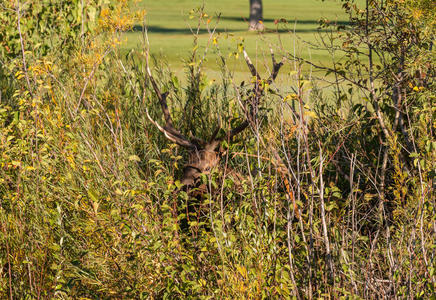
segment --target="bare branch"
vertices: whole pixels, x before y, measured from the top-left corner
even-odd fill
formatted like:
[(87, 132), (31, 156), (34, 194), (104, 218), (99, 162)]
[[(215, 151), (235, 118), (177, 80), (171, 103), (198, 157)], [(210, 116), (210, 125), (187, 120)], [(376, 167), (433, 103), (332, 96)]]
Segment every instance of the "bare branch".
[(298, 61), (303, 62), (317, 69), (331, 72), (332, 73), (336, 74), (341, 78), (346, 81), (351, 83), (365, 91), (369, 91), (369, 88), (363, 85), (355, 80), (344, 74), (337, 71), (339, 70), (336, 69), (327, 67), (315, 64), (308, 60), (301, 57), (296, 57), (292, 58), (289, 58), (289, 60), (294, 61)]
[(25, 54), (25, 50), (22, 33), (21, 30), (21, 20), (20, 3), (21, 2), (17, 1), (16, 9), (17, 19), (17, 27), (20, 39), (21, 50), (22, 54), (22, 60), (26, 81), (30, 95), (33, 97), (33, 95), (30, 82), (28, 73), (27, 68), (26, 58)]

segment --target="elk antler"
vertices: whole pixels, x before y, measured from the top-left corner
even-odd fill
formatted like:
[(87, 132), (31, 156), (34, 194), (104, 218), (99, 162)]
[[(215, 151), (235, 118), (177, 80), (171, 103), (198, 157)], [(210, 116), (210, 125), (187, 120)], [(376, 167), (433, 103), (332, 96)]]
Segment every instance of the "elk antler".
[(148, 77), (158, 98), (164, 117), (165, 121), (165, 125), (163, 127), (150, 117), (147, 111), (147, 115), (150, 121), (170, 140), (178, 145), (189, 149), (194, 150), (200, 147), (205, 142), (200, 139), (193, 136), (191, 140), (182, 135), (180, 131), (174, 128), (172, 119), (168, 108), (167, 101), (167, 97), (170, 92), (161, 93), (155, 80), (150, 70), (148, 63), (148, 56), (147, 59), (147, 71)]
[[(228, 131), (228, 132), (222, 139), (226, 138), (231, 139), (238, 134), (245, 130), (254, 120), (256, 116), (260, 100), (264, 92), (264, 85), (262, 85), (262, 79), (256, 69), (250, 58), (244, 48), (243, 50), (244, 58), (251, 73), (256, 79), (250, 98), (251, 98), (251, 105), (250, 112), (246, 114), (246, 119), (238, 126)], [(269, 85), (274, 81), (277, 76), (280, 69), (284, 63), (284, 59), (278, 63), (276, 62), (273, 50), (270, 49), (273, 67), (271, 75), (265, 83)]]

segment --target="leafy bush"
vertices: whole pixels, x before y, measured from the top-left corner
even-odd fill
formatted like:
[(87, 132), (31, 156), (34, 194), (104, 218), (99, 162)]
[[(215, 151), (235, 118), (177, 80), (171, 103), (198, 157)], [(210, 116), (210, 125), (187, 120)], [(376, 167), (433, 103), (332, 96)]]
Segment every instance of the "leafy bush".
[[(0, 128), (0, 295), (4, 298), (166, 298), (372, 298), (431, 298), (435, 291), (435, 206), (434, 69), (433, 64), (434, 10), (428, 1), (367, 1), (365, 9), (347, 1), (343, 4), (350, 17), (350, 26), (335, 28), (325, 21), (321, 44), (340, 59), (328, 67), (318, 66), (334, 84), (324, 92), (325, 83), (304, 73), (304, 67), (315, 63), (294, 57), (292, 50), (275, 48), (292, 70), (283, 84), (274, 84), (248, 77), (245, 84), (234, 81), (210, 25), (211, 21), (202, 9), (197, 10), (200, 25), (210, 31), (210, 45), (204, 50), (195, 35), (192, 55), (187, 61), (186, 81), (177, 78), (159, 58), (154, 60), (153, 71), (163, 92), (169, 92), (172, 119), (183, 134), (208, 138), (218, 122), (222, 124), (218, 136), (247, 116), (245, 103), (260, 84), (266, 93), (250, 129), (231, 140), (222, 139), (220, 166), (202, 174), (199, 184), (191, 191), (179, 185), (188, 153), (171, 143), (151, 123), (147, 115), (160, 122), (163, 115), (146, 70), (147, 46), (122, 56), (118, 48), (124, 32), (145, 16), (145, 12), (133, 12), (127, 1), (31, 1), (19, 8), (19, 2), (2, 4), (0, 19)], [(222, 67), (222, 81), (208, 80), (201, 67), (204, 51), (213, 51)], [(234, 54), (244, 51), (241, 43)]]

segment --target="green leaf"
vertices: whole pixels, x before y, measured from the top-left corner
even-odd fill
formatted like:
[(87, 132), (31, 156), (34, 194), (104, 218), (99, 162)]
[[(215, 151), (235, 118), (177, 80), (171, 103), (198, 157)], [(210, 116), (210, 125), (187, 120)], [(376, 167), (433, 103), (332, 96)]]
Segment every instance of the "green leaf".
[(98, 202), (99, 198), (99, 197), (98, 193), (94, 190), (91, 189), (87, 191), (89, 198), (94, 202)]

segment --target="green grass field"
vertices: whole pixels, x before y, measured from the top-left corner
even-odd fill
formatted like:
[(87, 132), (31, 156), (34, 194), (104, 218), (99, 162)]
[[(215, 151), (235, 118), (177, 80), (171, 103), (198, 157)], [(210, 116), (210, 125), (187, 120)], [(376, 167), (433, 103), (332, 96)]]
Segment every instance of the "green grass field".
[[(268, 56), (269, 44), (279, 45), (279, 34), (284, 51), (297, 54), (324, 64), (329, 64), (330, 60), (327, 52), (311, 49), (307, 43), (316, 42), (318, 34), (318, 20), (325, 17), (333, 22), (346, 22), (346, 16), (342, 11), (340, 1), (300, 0), (289, 1), (285, 0), (264, 0), (264, 21), (267, 31), (261, 35), (254, 32), (248, 32), (247, 20), (249, 9), (249, 0), (236, 1), (226, 0), (218, 1), (204, 0), (205, 11), (209, 16), (213, 16), (211, 25), (215, 24), (218, 14), (221, 14), (217, 29), (220, 34), (218, 41), (221, 51), (228, 57), (229, 53), (237, 51), (237, 44), (243, 40), (248, 53), (259, 65), (259, 69), (265, 69), (263, 63), (271, 61)], [(152, 54), (157, 55), (168, 62), (171, 69), (177, 73), (182, 72), (184, 63), (193, 47), (193, 37), (190, 28), (197, 29), (197, 18), (189, 19), (189, 11), (202, 5), (203, 1), (187, 0), (178, 0), (156, 1), (145, 0), (139, 3), (139, 8), (145, 8), (147, 12), (147, 25)], [(124, 51), (141, 46), (142, 25), (137, 24), (132, 32), (126, 33), (127, 41), (123, 46)], [(218, 70), (214, 47), (210, 47), (205, 64), (205, 69), (208, 74), (215, 74)], [(239, 59), (230, 59), (231, 71), (235, 72), (236, 77), (247, 72), (245, 64), (240, 56)], [(207, 32), (203, 26), (199, 36), (200, 44), (204, 46), (209, 38)], [(282, 18), (288, 21), (288, 25), (280, 24), (278, 32), (273, 20)]]

